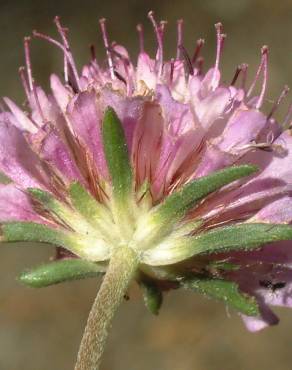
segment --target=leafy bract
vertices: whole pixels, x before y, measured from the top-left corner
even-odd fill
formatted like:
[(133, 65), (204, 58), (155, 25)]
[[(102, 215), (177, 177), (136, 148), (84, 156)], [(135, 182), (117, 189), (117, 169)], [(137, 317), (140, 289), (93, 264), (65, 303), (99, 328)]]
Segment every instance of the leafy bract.
[(28, 286), (36, 288), (45, 287), (67, 281), (85, 279), (85, 278), (94, 277), (98, 276), (105, 272), (106, 268), (104, 264), (98, 264), (80, 259), (74, 258), (69, 259), (65, 259), (48, 263), (29, 270), (25, 271), (20, 274), (19, 279), (22, 283)]
[(259, 311), (257, 303), (254, 297), (252, 297), (244, 293), (240, 292), (237, 284), (233, 282), (225, 280), (217, 279), (190, 279), (182, 282), (182, 287), (186, 289), (190, 289), (196, 291), (205, 295), (222, 301), (239, 312), (249, 316), (255, 316), (259, 315)]

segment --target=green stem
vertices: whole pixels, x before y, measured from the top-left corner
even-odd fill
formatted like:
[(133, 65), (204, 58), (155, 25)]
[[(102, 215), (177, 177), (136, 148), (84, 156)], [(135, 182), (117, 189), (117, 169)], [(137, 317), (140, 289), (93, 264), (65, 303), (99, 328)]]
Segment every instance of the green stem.
[(138, 266), (138, 259), (135, 251), (127, 247), (123, 246), (115, 250), (111, 258), (108, 269), (95, 300), (89, 315), (87, 323), (80, 346), (75, 367), (75, 370), (98, 370), (101, 362), (101, 358), (104, 351), (106, 341), (114, 314), (122, 301), (129, 284), (134, 276)]

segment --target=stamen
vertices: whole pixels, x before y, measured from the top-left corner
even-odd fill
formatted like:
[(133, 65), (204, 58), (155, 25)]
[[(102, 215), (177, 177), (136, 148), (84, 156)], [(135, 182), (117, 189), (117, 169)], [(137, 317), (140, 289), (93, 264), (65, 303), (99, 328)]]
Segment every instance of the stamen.
[(92, 62), (96, 61), (96, 50), (94, 45), (92, 43), (90, 46), (90, 50), (91, 60)]
[(283, 129), (284, 130), (285, 130), (291, 127), (292, 110), (292, 103), (290, 103), (286, 116), (282, 125)]
[(31, 91), (33, 90), (33, 81), (31, 63), (30, 53), (29, 44), (31, 39), (29, 38), (31, 37), (25, 37), (24, 40), (24, 47), (25, 59), (27, 75), (30, 92)]
[(257, 149), (262, 150), (268, 152), (274, 152), (278, 154), (279, 155), (283, 155), (285, 154), (285, 150), (283, 146), (278, 144), (274, 144), (274, 141), (277, 139), (271, 131), (267, 137), (267, 141), (263, 142), (257, 143), (254, 141), (249, 144), (244, 145), (241, 147), (237, 147), (238, 152), (239, 151), (243, 151), (253, 149)]
[[(92, 59), (90, 65), (93, 70), (92, 73), (94, 79), (95, 79), (97, 75), (98, 79), (102, 81), (103, 79), (103, 77), (100, 71), (100, 68), (98, 64), (96, 56), (94, 54), (95, 58), (95, 59)], [(92, 58), (93, 58), (93, 54), (92, 56), (91, 54)], [(95, 48), (94, 51), (95, 53)], [(92, 50), (91, 53), (92, 54)]]
[(187, 69), (187, 71), (189, 75), (193, 75), (194, 73), (194, 71), (191, 60), (187, 52), (187, 51), (183, 45), (180, 45), (180, 49), (185, 62), (185, 65)]
[(68, 29), (63, 27), (61, 24), (59, 15), (58, 17), (57, 15), (54, 20), (54, 22), (61, 37), (62, 38), (63, 44), (67, 52), (68, 53), (64, 53), (64, 72), (65, 80), (68, 84), (69, 78), (68, 63), (72, 70), (78, 88), (80, 91), (79, 81), (79, 77), (77, 72), (77, 68), (75, 64), (73, 56), (71, 52), (70, 46), (66, 35), (66, 31), (68, 31)]
[(161, 20), (159, 25), (159, 29), (161, 34), (162, 41), (164, 36), (166, 25), (167, 25), (167, 21), (163, 20)]
[(203, 72), (203, 68), (205, 60), (204, 57), (199, 57), (197, 60), (197, 65), (198, 75), (201, 75)]
[(263, 80), (261, 92), (256, 105), (255, 108), (258, 109), (260, 108), (263, 102), (264, 97), (267, 85), (268, 73), (268, 50), (267, 46), (264, 46), (261, 51), (262, 52), (263, 68)]
[(143, 53), (145, 49), (144, 48), (144, 32), (142, 24), (138, 24), (136, 27), (137, 31), (138, 31), (139, 39), (140, 53)]
[(230, 85), (233, 86), (234, 86), (242, 70), (241, 65), (239, 66), (237, 66), (235, 73)]
[(216, 87), (215, 83), (216, 77), (217, 72), (219, 71), (219, 67), (221, 56), (223, 49), (224, 41), (226, 37), (226, 35), (221, 33), (223, 28), (221, 23), (219, 23), (215, 24), (215, 25), (217, 37), (216, 59), (215, 62), (214, 71), (212, 80), (211, 84), (213, 87), (214, 88)]
[(112, 45), (110, 49), (111, 53), (115, 55), (123, 61), (123, 63), (127, 65), (128, 66), (130, 65), (130, 61), (129, 58), (124, 55), (123, 55), (114, 49), (115, 44), (116, 45), (115, 41), (113, 44), (112, 42)]
[[(4, 106), (5, 102), (2, 97), (0, 100), (0, 109), (1, 113), (5, 113), (6, 112), (6, 108), (5, 110)], [(5, 118), (5, 122), (8, 123), (6, 119)], [(2, 104), (3, 102), (4, 104)]]
[(157, 40), (158, 46), (157, 58), (158, 72), (158, 76), (161, 76), (163, 68), (163, 43), (162, 36), (161, 32), (160, 27), (158, 27), (157, 23), (154, 17), (154, 13), (155, 12), (151, 11), (148, 13), (148, 17), (152, 23)]
[[(65, 33), (65, 29), (61, 26), (59, 17), (57, 15), (54, 20), (55, 25), (56, 24), (59, 34), (60, 34), (63, 41), (63, 43), (65, 47), (68, 51), (69, 53), (69, 46)], [(69, 83), (69, 79), (68, 62), (66, 56), (64, 52), (64, 79), (67, 85)]]
[[(45, 122), (45, 118), (39, 101), (35, 86), (34, 81), (32, 74), (30, 51), (29, 44), (30, 46), (30, 37), (25, 37), (24, 40), (24, 47), (25, 57), (26, 67), (28, 82), (28, 87), (24, 76), (23, 77), (23, 83), (24, 87), (26, 85), (24, 88), (29, 100), (29, 102), (31, 97), (30, 92), (32, 92), (35, 100), (36, 105), (43, 122)], [(21, 70), (19, 74), (22, 74)]]
[(176, 59), (179, 60), (180, 60), (182, 55), (181, 54), (181, 47), (183, 43), (183, 19), (179, 19), (178, 21), (177, 19), (177, 52)]
[(247, 76), (247, 74), (248, 64), (244, 63), (242, 65), (241, 63), (242, 78), (241, 87), (244, 91), (245, 89), (246, 82)]
[(43, 123), (45, 123), (46, 120), (41, 107), (38, 96), (35, 85), (33, 82), (33, 91), (34, 97), (36, 104), (38, 110)]
[(240, 88), (243, 89), (245, 88), (245, 86), (247, 75), (247, 71), (248, 65), (244, 63), (238, 66), (237, 67), (234, 76), (231, 82), (231, 86), (234, 86), (237, 81), (240, 74), (242, 75), (241, 84), (240, 83)]
[(203, 39), (198, 39), (196, 43), (196, 47), (193, 55), (192, 60), (191, 60), (193, 65), (195, 64), (199, 56), (201, 50), (205, 43), (205, 40)]
[(114, 72), (115, 76), (127, 86), (127, 81), (126, 80), (120, 73), (115, 70)]
[(171, 85), (173, 81), (174, 71), (174, 62), (175, 64), (174, 58), (171, 58), (170, 63), (170, 83)]
[[(110, 51), (122, 60), (124, 68), (126, 74), (126, 78), (125, 78), (119, 73), (115, 70), (114, 69), (115, 76), (123, 82), (124, 82), (127, 87), (127, 94), (130, 95), (131, 91), (131, 78), (129, 70), (130, 62), (129, 58), (125, 56), (118, 52), (112, 47), (111, 47)], [(117, 45), (116, 44), (116, 43), (112, 43), (112, 46)]]
[(64, 79), (66, 84), (69, 84), (69, 78), (68, 63), (66, 55), (64, 54)]
[(65, 47), (68, 51), (70, 50), (69, 41), (68, 43), (67, 37), (65, 32), (69, 30), (68, 29), (63, 27), (62, 26), (60, 22), (60, 17), (58, 16), (57, 15), (54, 19), (54, 23), (56, 24), (57, 28), (58, 31), (62, 39), (63, 43)]
[(267, 117), (267, 120), (269, 120), (275, 112), (283, 99), (286, 97), (290, 89), (286, 84), (283, 89), (276, 102), (274, 103), (272, 108), (270, 112)]
[[(276, 138), (275, 139), (275, 135), (273, 131), (272, 130), (267, 134), (266, 139), (267, 143), (272, 144), (279, 135), (278, 134)], [(270, 120), (269, 122), (270, 124), (273, 123), (273, 120)]]
[[(54, 44), (56, 46), (61, 49), (66, 56), (68, 61), (69, 61), (77, 85), (79, 90), (80, 90), (79, 77), (73, 61), (72, 57), (66, 48), (59, 42), (51, 37), (34, 30), (33, 32), (33, 36), (47, 41), (50, 43)], [(72, 63), (72, 61), (73, 62), (73, 66)]]
[(110, 49), (110, 46), (106, 28), (106, 20), (107, 19), (103, 18), (99, 20), (99, 21), (101, 29), (103, 40), (106, 51), (107, 59), (111, 77), (113, 80), (117, 77), (115, 77), (114, 69), (114, 65)]
[(25, 72), (25, 66), (24, 68), (23, 66), (19, 68), (19, 73), (20, 77), (25, 93), (28, 100), (29, 102), (30, 97), (30, 93), (28, 84), (26, 79)]
[(254, 79), (247, 93), (247, 97), (251, 97), (250, 96), (254, 89), (257, 82), (262, 71), (263, 69), (263, 81), (262, 88), (256, 107), (260, 107), (262, 103), (266, 87), (267, 81), (267, 72), (268, 52), (268, 48), (267, 46), (263, 46), (261, 50), (261, 61), (257, 71)]

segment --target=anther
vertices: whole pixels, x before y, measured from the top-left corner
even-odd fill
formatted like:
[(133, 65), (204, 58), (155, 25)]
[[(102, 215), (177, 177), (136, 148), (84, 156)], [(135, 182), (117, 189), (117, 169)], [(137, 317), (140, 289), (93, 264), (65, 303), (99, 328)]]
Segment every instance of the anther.
[(140, 49), (140, 53), (143, 53), (145, 49), (144, 48), (144, 32), (142, 24), (138, 24), (136, 27), (139, 37), (139, 43)]
[(205, 43), (205, 40), (203, 39), (198, 39), (196, 43), (196, 45), (194, 53), (191, 61), (193, 65), (195, 64), (199, 56), (201, 50)]
[(161, 76), (163, 67), (163, 44), (161, 32), (160, 27), (158, 27), (158, 25), (154, 17), (154, 12), (152, 11), (151, 10), (148, 14), (148, 18), (149, 18), (153, 26), (154, 30), (157, 40), (158, 48), (157, 57), (158, 75)]
[(178, 21), (177, 19), (177, 52), (176, 59), (179, 60), (180, 60), (182, 55), (181, 54), (181, 47), (183, 43), (183, 19), (179, 19)]
[(101, 29), (103, 40), (106, 51), (108, 63), (109, 68), (111, 77), (113, 79), (115, 79), (114, 66), (112, 57), (110, 49), (110, 46), (107, 33), (106, 26), (106, 20), (107, 19), (103, 18), (99, 20), (99, 21)]

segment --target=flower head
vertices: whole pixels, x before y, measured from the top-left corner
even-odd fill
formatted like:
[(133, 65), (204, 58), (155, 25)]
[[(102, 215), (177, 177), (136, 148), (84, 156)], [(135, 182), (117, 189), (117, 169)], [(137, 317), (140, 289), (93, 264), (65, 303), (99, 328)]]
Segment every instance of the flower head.
[[(165, 22), (157, 23), (151, 11), (148, 16), (153, 25), (158, 46), (155, 58), (151, 58), (144, 49), (143, 30), (139, 24), (140, 51), (137, 66), (133, 64), (125, 47), (109, 41), (105, 19), (99, 20), (106, 53), (106, 65), (98, 63), (92, 47), (92, 60), (78, 73), (66, 34), (58, 16), (55, 20), (61, 42), (35, 31), (34, 36), (57, 46), (64, 54), (64, 81), (55, 74), (51, 75), (51, 93), (47, 94), (33, 80), (28, 37), (24, 40), (26, 67), (19, 70), (27, 100), (26, 112), (8, 98), (3, 98), (8, 109), (0, 115), (0, 169), (11, 181), (0, 186), (0, 206), (1, 238), (3, 242), (32, 241), (49, 243), (58, 247), (56, 261), (22, 274), (21, 281), (33, 286), (44, 286), (66, 280), (86, 277), (104, 273), (115, 250), (126, 246), (135, 252), (139, 261), (139, 270), (135, 277), (144, 290), (146, 303), (153, 312), (158, 310), (163, 290), (180, 287), (195, 290), (222, 300), (242, 313), (249, 328), (254, 331), (278, 320), (267, 305), (291, 306), (291, 249), (292, 229), (291, 168), (292, 138), (289, 128), (291, 111), (283, 124), (278, 124), (272, 116), (289, 89), (285, 88), (267, 116), (261, 112), (266, 93), (268, 73), (268, 47), (262, 47), (260, 65), (250, 86), (246, 85), (247, 65), (243, 64), (237, 67), (234, 77), (229, 85), (221, 83), (220, 62), (225, 37), (221, 24), (216, 24), (217, 46), (214, 66), (204, 73), (200, 53), (205, 41), (198, 39), (194, 55), (190, 57), (183, 45), (182, 21), (178, 21), (177, 56), (169, 61), (164, 60), (164, 44)], [(260, 93), (255, 95), (255, 86), (261, 78)]]

